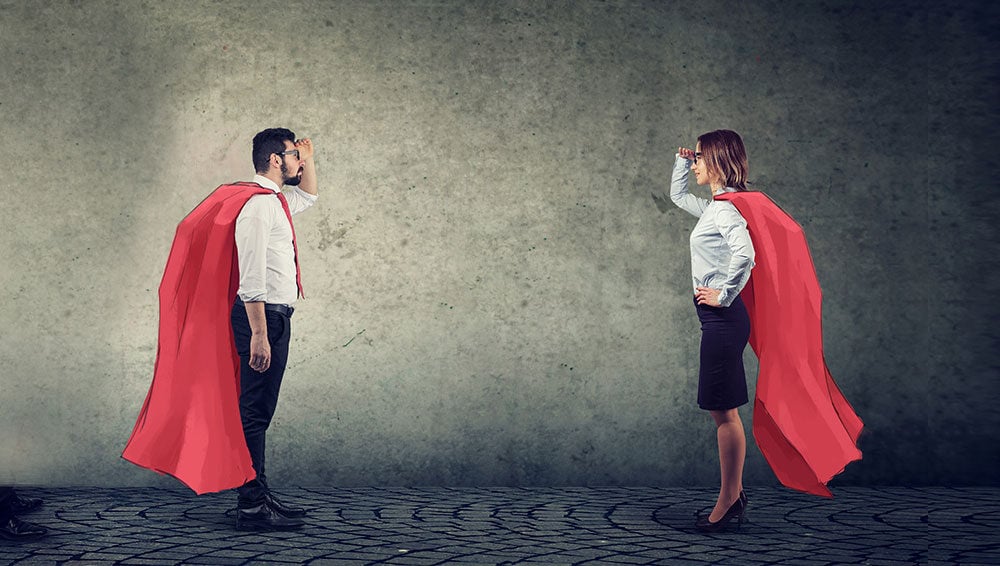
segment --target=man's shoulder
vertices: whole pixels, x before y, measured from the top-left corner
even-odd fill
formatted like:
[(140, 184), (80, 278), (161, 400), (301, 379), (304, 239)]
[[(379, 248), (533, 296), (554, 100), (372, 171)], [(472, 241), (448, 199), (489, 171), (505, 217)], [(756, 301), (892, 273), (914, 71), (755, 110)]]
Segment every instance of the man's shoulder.
[(265, 189), (267, 193), (250, 194), (242, 208), (239, 216), (244, 216), (250, 214), (261, 216), (271, 216), (280, 212), (283, 217), (283, 210), (281, 204), (272, 191)]
[(254, 193), (250, 195), (248, 200), (263, 201), (277, 203), (279, 202), (274, 192), (267, 190), (267, 192)]
[(247, 200), (258, 194), (266, 194), (272, 192), (254, 183), (239, 182), (220, 185), (209, 194), (205, 199), (207, 202), (220, 201), (230, 201)]

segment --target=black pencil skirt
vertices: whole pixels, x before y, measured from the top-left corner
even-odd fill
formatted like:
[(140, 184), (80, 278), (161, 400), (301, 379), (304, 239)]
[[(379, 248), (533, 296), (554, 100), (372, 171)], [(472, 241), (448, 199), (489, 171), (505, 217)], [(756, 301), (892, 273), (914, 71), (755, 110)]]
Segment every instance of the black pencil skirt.
[(695, 303), (702, 330), (698, 395), (698, 405), (705, 410), (726, 410), (738, 407), (748, 402), (748, 397), (743, 357), (743, 352), (748, 342), (750, 331), (750, 321), (742, 299), (738, 297), (729, 307), (712, 307)]

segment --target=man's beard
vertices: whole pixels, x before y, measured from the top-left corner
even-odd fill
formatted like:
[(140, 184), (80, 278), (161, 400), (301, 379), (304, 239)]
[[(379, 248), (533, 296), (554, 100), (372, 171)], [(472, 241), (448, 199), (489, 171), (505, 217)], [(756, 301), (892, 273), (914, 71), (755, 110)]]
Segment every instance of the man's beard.
[(301, 177), (303, 170), (301, 167), (295, 175), (288, 175), (288, 169), (284, 161), (281, 166), (281, 171), (283, 179), (283, 184), (291, 186), (295, 186), (299, 185), (301, 181)]

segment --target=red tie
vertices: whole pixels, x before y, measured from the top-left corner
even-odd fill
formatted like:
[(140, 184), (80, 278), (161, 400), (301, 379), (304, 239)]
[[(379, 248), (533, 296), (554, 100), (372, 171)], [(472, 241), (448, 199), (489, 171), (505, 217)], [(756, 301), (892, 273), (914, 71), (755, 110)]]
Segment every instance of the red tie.
[(292, 239), (296, 272), (296, 280), (299, 298), (304, 298), (304, 294), (301, 281), (301, 275), (299, 267), (298, 258), (297, 246), (292, 218), (286, 198), (281, 191), (276, 193), (287, 217), (292, 231)]

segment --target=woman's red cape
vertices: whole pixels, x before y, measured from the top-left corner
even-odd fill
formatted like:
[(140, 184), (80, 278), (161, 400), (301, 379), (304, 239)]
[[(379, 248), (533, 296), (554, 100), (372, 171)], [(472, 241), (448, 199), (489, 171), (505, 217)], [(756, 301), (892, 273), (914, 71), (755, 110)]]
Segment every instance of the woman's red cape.
[(159, 289), (160, 312), (157, 355), (152, 383), (122, 457), (139, 466), (173, 476), (199, 494), (237, 487), (254, 478), (255, 474), (246, 444), (239, 412), (239, 363), (230, 322), (230, 312), (238, 289), (239, 275), (235, 243), (235, 220), (252, 195), (275, 193), (252, 183), (238, 183), (219, 187), (182, 220), (178, 226)]
[(822, 338), (821, 291), (803, 230), (797, 222), (760, 191), (719, 194), (715, 199), (731, 201), (746, 220), (755, 251), (755, 264), (748, 282), (741, 294), (751, 321), (750, 343), (760, 361), (753, 416), (753, 433), (758, 446), (781, 483), (790, 488), (821, 496), (832, 497), (826, 484), (852, 461), (862, 459), (856, 443), (864, 425), (835, 383), (825, 363)]

